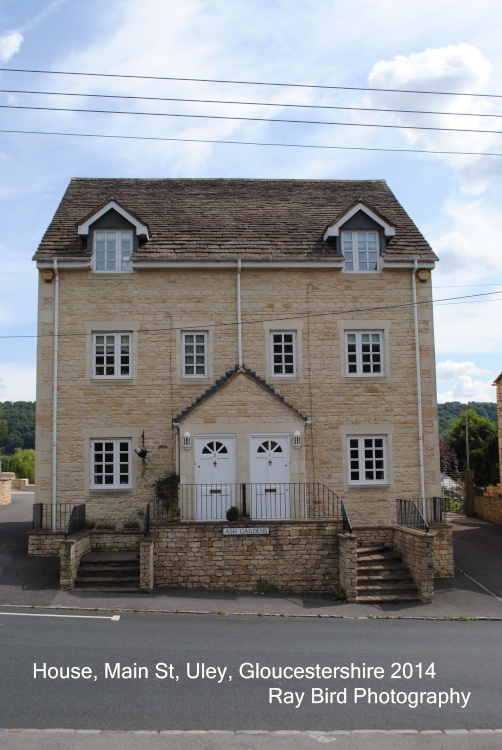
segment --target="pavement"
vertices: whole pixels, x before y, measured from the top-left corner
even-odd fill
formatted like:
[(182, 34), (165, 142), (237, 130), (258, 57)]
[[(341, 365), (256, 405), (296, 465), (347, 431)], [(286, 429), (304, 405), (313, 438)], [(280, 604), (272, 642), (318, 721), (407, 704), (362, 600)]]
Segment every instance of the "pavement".
[(271, 595), (223, 590), (157, 589), (151, 594), (125, 594), (61, 591), (58, 586), (59, 562), (57, 558), (31, 557), (27, 555), (27, 533), (31, 528), (33, 492), (15, 492), (12, 497), (12, 505), (0, 507), (0, 606), (39, 607), (98, 610), (177, 612), (203, 614), (209, 613), (240, 615), (303, 617), (367, 618), (482, 619), (502, 619), (502, 528), (477, 519), (452, 516), (455, 569), (455, 577), (451, 579), (438, 579), (435, 583), (434, 600), (430, 603), (357, 604), (338, 602), (332, 596), (297, 595), (293, 594)]

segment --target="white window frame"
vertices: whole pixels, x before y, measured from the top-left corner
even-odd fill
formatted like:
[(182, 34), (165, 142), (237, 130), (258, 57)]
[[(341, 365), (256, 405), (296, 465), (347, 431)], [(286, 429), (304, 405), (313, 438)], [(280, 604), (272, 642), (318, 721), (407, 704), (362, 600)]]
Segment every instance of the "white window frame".
[[(116, 332), (98, 331), (92, 333), (92, 379), (103, 380), (132, 379), (132, 333), (122, 331)], [(106, 341), (109, 339), (113, 342), (113, 360), (113, 373), (97, 373), (98, 367), (102, 367), (106, 368), (112, 366), (106, 363), (107, 354), (106, 349), (110, 344)], [(128, 370), (127, 374), (122, 374), (122, 338), (127, 337), (128, 343)], [(103, 365), (98, 366), (97, 362), (98, 356), (103, 356)], [(97, 352), (98, 346), (104, 346), (105, 350), (102, 355)], [(104, 337), (104, 344), (98, 343), (100, 337)]]
[[(344, 271), (352, 273), (374, 273), (380, 271), (380, 238), (378, 230), (342, 230), (340, 234), (341, 251), (345, 258)], [(374, 250), (370, 249), (370, 241), (367, 235), (374, 235)], [(370, 261), (368, 257), (371, 251), (375, 254), (375, 259)], [(360, 246), (364, 243), (364, 249)], [(368, 267), (374, 264), (374, 268)], [(351, 257), (347, 257), (350, 253)]]
[[(389, 483), (388, 474), (388, 460), (387, 435), (368, 435), (347, 435), (348, 485), (383, 485)], [(358, 477), (353, 476), (357, 473)]]
[[(181, 331), (181, 372), (183, 378), (207, 378), (209, 371), (208, 342), (209, 340), (208, 331), (200, 330)], [(189, 351), (189, 347), (202, 346), (204, 350), (202, 354), (196, 351)], [(194, 357), (193, 362), (187, 363), (187, 357)], [(197, 357), (202, 357), (203, 362), (197, 362)], [(188, 372), (192, 367), (195, 372)], [(187, 340), (193, 336), (193, 341)], [(196, 341), (197, 337), (199, 337), (199, 341)]]
[[(128, 273), (132, 272), (131, 258), (134, 247), (134, 234), (132, 229), (98, 229), (93, 230), (93, 270), (98, 273)], [(124, 247), (127, 243), (130, 247)]]
[[(298, 373), (297, 342), (297, 334), (296, 330), (274, 330), (270, 332), (270, 368), (271, 376), (275, 378), (292, 378), (297, 377)], [(292, 352), (286, 352), (284, 346), (292, 346)], [(285, 342), (284, 337), (291, 337), (291, 341)], [(282, 351), (275, 351), (276, 347), (282, 347)], [(292, 372), (285, 372), (288, 367), (292, 368)], [(276, 371), (276, 365), (281, 368), (279, 372)], [(288, 357), (292, 357), (292, 362), (287, 361)], [(277, 342), (274, 337), (278, 337)], [(276, 362), (276, 357), (280, 360)]]
[[(380, 330), (345, 330), (345, 355), (346, 377), (381, 377), (385, 375), (385, 342), (384, 331)], [(374, 359), (373, 345), (378, 343), (379, 364), (380, 370), (375, 370), (377, 363)], [(375, 336), (378, 338), (378, 342), (374, 341)], [(368, 352), (368, 344), (370, 348)]]
[[(123, 490), (132, 488), (132, 465), (131, 461), (132, 443), (132, 438), (92, 438), (90, 442), (90, 488), (101, 490)], [(112, 477), (112, 481), (108, 483), (96, 481), (97, 476), (101, 476), (103, 481), (106, 476)], [(103, 453), (103, 461), (95, 460)], [(121, 476), (127, 476), (127, 481), (121, 481)], [(105, 467), (111, 467), (111, 472), (105, 471)], [(127, 472), (123, 471), (123, 465), (127, 465)]]

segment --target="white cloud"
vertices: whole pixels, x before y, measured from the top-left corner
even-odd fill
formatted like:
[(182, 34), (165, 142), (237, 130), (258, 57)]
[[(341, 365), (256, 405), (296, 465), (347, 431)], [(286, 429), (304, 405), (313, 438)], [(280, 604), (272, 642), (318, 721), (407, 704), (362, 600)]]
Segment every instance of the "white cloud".
[(457, 379), (452, 388), (444, 392), (438, 392), (438, 403), (444, 403), (450, 401), (458, 401), (462, 403), (467, 403), (471, 401), (485, 402), (490, 401), (492, 402), (496, 400), (496, 395), (495, 390), (491, 384), (492, 380), (489, 381), (475, 380), (469, 375), (461, 375)]
[(0, 61), (2, 64), (8, 62), (19, 51), (24, 39), (22, 34), (18, 31), (9, 31), (0, 36)]
[(436, 368), (437, 378), (443, 380), (448, 380), (458, 378), (462, 375), (472, 376), (473, 375), (489, 375), (490, 371), (479, 368), (471, 361), (458, 362), (450, 360), (446, 360), (446, 361), (438, 363)]
[(456, 91), (468, 91), (476, 88), (487, 79), (491, 72), (492, 66), (474, 46), (465, 43), (461, 43), (455, 46), (451, 45), (442, 48), (430, 49), (406, 56), (398, 55), (390, 61), (383, 60), (376, 63), (369, 75), (369, 80), (372, 85), (387, 88), (400, 88), (423, 89), (425, 83), (434, 83), (434, 90)]

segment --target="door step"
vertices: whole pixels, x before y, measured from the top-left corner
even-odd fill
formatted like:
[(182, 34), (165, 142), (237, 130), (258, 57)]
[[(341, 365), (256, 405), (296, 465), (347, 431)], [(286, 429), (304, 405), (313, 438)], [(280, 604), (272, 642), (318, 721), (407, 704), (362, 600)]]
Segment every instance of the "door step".
[(140, 575), (140, 567), (139, 552), (134, 551), (116, 552), (96, 551), (85, 554), (81, 559), (74, 587), (81, 591), (108, 592), (116, 592), (127, 593), (139, 591)]
[(362, 547), (357, 549), (357, 590), (356, 601), (363, 603), (414, 601), (420, 601), (418, 590), (407, 567), (403, 561), (399, 552), (386, 547)]

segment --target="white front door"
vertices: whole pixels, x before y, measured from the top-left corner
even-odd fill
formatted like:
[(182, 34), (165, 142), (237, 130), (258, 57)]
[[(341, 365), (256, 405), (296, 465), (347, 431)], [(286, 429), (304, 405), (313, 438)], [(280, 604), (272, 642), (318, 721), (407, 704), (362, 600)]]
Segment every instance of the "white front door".
[(251, 513), (252, 518), (259, 519), (290, 518), (290, 477), (289, 436), (250, 436), (250, 443)]
[(209, 436), (195, 438), (196, 519), (201, 520), (220, 520), (225, 519), (228, 508), (235, 504), (235, 438), (231, 436), (223, 437), (219, 436), (209, 437)]

